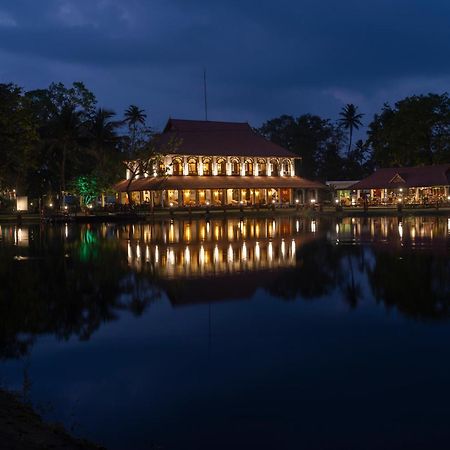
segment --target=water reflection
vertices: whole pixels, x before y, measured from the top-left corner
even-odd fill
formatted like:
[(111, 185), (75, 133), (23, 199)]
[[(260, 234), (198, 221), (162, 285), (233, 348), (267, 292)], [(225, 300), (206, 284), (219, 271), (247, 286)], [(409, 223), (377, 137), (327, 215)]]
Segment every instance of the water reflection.
[(137, 315), (142, 314), (152, 303), (166, 295), (173, 306), (253, 297), (259, 288), (283, 300), (318, 299), (327, 295), (354, 308), (373, 300), (389, 309), (395, 308), (407, 317), (426, 319), (448, 319), (450, 290), (449, 239), (449, 219), (445, 217), (412, 217), (402, 219), (381, 217), (377, 218), (347, 218), (340, 221), (323, 218), (313, 220), (296, 218), (237, 220), (162, 221), (149, 224), (119, 225), (112, 224), (52, 227), (3, 225), (0, 230), (0, 354), (4, 357), (21, 355), (27, 352), (37, 335), (51, 333), (64, 340), (74, 335), (87, 340), (103, 323), (117, 319), (119, 311), (129, 311)]

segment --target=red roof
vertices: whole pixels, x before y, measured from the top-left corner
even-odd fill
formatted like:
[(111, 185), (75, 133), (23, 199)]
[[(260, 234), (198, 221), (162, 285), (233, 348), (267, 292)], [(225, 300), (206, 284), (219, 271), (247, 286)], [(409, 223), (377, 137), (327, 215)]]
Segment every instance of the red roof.
[[(167, 177), (152, 177), (136, 179), (131, 182), (130, 191), (159, 190), (167, 189), (172, 190), (195, 189), (220, 189), (224, 188), (235, 189), (244, 189), (248, 188), (252, 189), (269, 188), (300, 188), (321, 189), (326, 187), (321, 183), (296, 176), (281, 177), (247, 176), (169, 176)], [(123, 180), (114, 186), (115, 190), (119, 192), (126, 192), (129, 180)]]
[(352, 189), (369, 189), (411, 187), (420, 187), (443, 186), (450, 185), (450, 164), (443, 164), (440, 165), (394, 168), (385, 168), (379, 169), (369, 176), (351, 186)]
[(165, 128), (160, 138), (160, 146), (167, 145), (173, 138), (180, 141), (179, 147), (168, 153), (185, 155), (222, 156), (242, 156), (281, 157), (294, 158), (299, 156), (267, 140), (255, 132), (248, 123), (204, 121), (173, 119), (169, 119)]

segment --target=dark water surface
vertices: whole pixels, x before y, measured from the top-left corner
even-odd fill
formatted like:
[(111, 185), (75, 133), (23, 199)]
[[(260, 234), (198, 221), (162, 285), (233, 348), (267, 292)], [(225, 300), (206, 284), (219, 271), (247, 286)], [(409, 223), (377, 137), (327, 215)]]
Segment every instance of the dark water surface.
[(404, 219), (390, 218), (307, 219), (179, 221), (137, 225), (0, 226), (0, 381), (4, 387), (21, 391), (47, 419), (61, 421), (74, 433), (115, 449), (448, 449), (450, 444), (450, 220), (446, 217), (417, 217)]

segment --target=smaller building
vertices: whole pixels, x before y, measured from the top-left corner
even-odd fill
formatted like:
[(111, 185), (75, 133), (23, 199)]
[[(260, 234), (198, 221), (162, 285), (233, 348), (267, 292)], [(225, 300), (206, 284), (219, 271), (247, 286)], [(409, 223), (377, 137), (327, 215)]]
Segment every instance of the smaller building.
[(353, 191), (352, 185), (353, 186), (359, 181), (355, 180), (333, 180), (331, 181), (326, 181), (326, 185), (332, 190), (333, 202), (343, 206), (350, 206), (356, 204), (356, 191)]
[(357, 199), (367, 198), (372, 205), (381, 204), (394, 204), (400, 202), (406, 204), (432, 204), (445, 202), (449, 201), (450, 189), (450, 164), (412, 167), (392, 168), (385, 168), (379, 169), (369, 176), (351, 186), (351, 189), (355, 191)]

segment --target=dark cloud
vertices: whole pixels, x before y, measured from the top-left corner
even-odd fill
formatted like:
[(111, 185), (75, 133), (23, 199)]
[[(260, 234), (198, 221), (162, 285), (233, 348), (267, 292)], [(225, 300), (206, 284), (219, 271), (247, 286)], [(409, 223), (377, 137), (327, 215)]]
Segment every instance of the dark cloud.
[(380, 0), (374, 2), (322, 0), (237, 1), (217, 2), (202, 0), (126, 0), (17, 0), (0, 6), (0, 50), (3, 63), (0, 69), (1, 81), (14, 81), (29, 88), (46, 85), (53, 81), (83, 80), (96, 92), (100, 102), (119, 111), (132, 102), (147, 108), (155, 124), (161, 125), (167, 116), (202, 117), (202, 69), (207, 66), (211, 117), (217, 119), (248, 120), (255, 124), (281, 113), (301, 114), (308, 111), (334, 117), (344, 102), (355, 101), (370, 115), (385, 101), (394, 101), (405, 94), (446, 90), (450, 79), (450, 60), (447, 56), (450, 49), (450, 4), (437, 0)]

